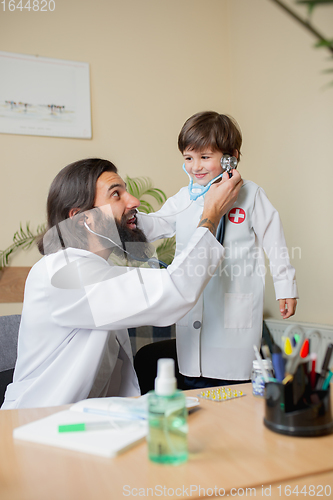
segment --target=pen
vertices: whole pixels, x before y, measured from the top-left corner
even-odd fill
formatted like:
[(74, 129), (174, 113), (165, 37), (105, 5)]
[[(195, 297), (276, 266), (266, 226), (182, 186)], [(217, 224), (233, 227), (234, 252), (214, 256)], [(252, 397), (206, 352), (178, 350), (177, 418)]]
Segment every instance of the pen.
[(333, 343), (329, 343), (327, 348), (325, 356), (320, 375), (319, 376), (316, 387), (316, 391), (322, 389), (323, 384), (325, 380), (328, 371), (328, 367), (332, 353), (333, 349)]
[(311, 388), (313, 389), (315, 388), (316, 380), (316, 373), (315, 369), (316, 365), (317, 355), (314, 353), (310, 355), (311, 357), (311, 371), (310, 378)]
[(333, 371), (330, 371), (327, 377), (324, 382), (322, 389), (323, 390), (327, 390), (329, 386), (331, 379), (333, 375)]
[(114, 427), (113, 426), (111, 422), (105, 421), (106, 422), (96, 421), (98, 422), (80, 423), (61, 425), (59, 425), (58, 428), (59, 433), (74, 432), (82, 431), (99, 430), (110, 428)]
[(277, 380), (281, 382), (284, 378), (285, 369), (285, 365), (284, 360), (282, 356), (282, 352), (280, 348), (277, 344), (274, 344), (272, 348), (272, 361), (275, 377)]

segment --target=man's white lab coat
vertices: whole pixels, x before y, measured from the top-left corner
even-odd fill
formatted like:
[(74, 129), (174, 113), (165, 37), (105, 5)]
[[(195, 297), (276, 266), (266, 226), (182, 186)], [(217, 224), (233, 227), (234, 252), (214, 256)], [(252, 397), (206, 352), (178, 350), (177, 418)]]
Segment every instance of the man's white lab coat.
[[(223, 248), (206, 228), (198, 228), (194, 233), (187, 247), (166, 270), (112, 266), (102, 258), (87, 251), (71, 248), (43, 257), (32, 269), (26, 281), (24, 303), (18, 341), (18, 357), (15, 369), (13, 383), (8, 386), (2, 409), (49, 406), (72, 403), (89, 397), (118, 396), (133, 396), (141, 394), (132, 362), (132, 355), (127, 328), (148, 325), (165, 326), (176, 322), (193, 307), (223, 257)], [(200, 264), (200, 274), (194, 271)]]

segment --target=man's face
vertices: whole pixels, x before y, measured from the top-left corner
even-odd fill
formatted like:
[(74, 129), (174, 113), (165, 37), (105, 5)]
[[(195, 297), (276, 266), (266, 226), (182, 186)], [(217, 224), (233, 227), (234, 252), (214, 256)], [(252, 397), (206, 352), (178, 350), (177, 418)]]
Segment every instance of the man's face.
[(94, 211), (94, 230), (99, 234), (110, 238), (114, 242), (120, 246), (118, 246), (109, 241), (104, 238), (100, 238), (99, 242), (103, 247), (112, 249), (112, 252), (121, 257), (130, 258), (128, 254), (124, 255), (122, 248), (134, 257), (143, 258), (148, 258), (152, 257), (154, 250), (153, 245), (149, 244), (144, 233), (139, 228), (131, 229), (128, 228), (126, 216), (123, 216), (120, 221), (108, 215), (101, 211)]
[[(104, 172), (99, 178), (96, 185), (95, 207), (100, 207), (100, 211), (94, 211), (94, 230), (100, 234), (112, 238), (121, 243), (123, 247), (132, 254), (138, 257), (151, 257), (152, 251), (143, 232), (137, 228), (136, 213), (136, 209), (140, 204), (139, 200), (126, 191), (126, 186), (123, 180), (116, 174), (112, 172)], [(109, 248), (110, 246), (105, 239), (101, 238), (100, 242), (104, 247)], [(123, 255), (122, 251), (111, 245), (115, 253)], [(116, 225), (117, 235), (114, 234), (115, 230), (115, 223)]]
[(119, 175), (113, 172), (103, 172), (97, 181), (96, 186), (95, 201), (94, 203), (95, 207), (102, 207), (110, 204), (112, 214), (116, 221), (125, 221), (125, 226), (131, 230), (136, 229), (136, 210), (140, 204), (139, 200), (126, 191), (126, 185)]

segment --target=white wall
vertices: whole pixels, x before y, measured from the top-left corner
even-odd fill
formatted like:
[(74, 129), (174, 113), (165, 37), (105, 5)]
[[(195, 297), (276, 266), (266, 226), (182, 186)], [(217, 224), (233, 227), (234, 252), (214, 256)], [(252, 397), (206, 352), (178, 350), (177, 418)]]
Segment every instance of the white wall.
[[(56, 9), (53, 13), (1, 12), (0, 31), (1, 50), (90, 63), (93, 133), (93, 140), (81, 140), (0, 134), (2, 231), (0, 237), (0, 249), (7, 247), (20, 222), (30, 221), (33, 228), (45, 220), (45, 199), (51, 180), (61, 168), (72, 161), (88, 156), (105, 157), (115, 162), (123, 176), (147, 175), (170, 196), (188, 181), (181, 169), (181, 156), (177, 149), (177, 136), (184, 120), (197, 111), (210, 109), (234, 115), (242, 128), (244, 140), (243, 157), (240, 166), (241, 173), (261, 185), (281, 214), (289, 248), (298, 247), (302, 250), (294, 259), (301, 298), (295, 320), (333, 324), (333, 314), (330, 302), (332, 267), (332, 199), (331, 195), (333, 146), (332, 135), (333, 89), (322, 89), (329, 78), (320, 72), (331, 65), (324, 50), (314, 50), (311, 36), (269, 0), (56, 0)], [(332, 38), (333, 8), (325, 7), (315, 12), (315, 21)], [(270, 279), (267, 279), (266, 312), (271, 317), (279, 317)], [(39, 257), (35, 250), (18, 254), (12, 261), (12, 265), (32, 265)], [(13, 311), (13, 306), (0, 305), (0, 315)], [(286, 0), (293, 6), (294, 0)]]

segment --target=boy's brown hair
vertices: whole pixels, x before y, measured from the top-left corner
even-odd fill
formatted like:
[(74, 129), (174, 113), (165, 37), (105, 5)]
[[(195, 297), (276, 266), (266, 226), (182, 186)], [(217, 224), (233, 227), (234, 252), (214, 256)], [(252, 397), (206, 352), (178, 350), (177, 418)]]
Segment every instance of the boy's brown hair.
[(198, 151), (202, 151), (209, 148), (213, 151), (219, 151), (233, 156), (236, 149), (240, 155), (240, 150), (242, 143), (242, 135), (239, 126), (235, 120), (229, 116), (210, 111), (206, 111), (197, 113), (190, 117), (184, 124), (180, 132), (178, 139), (178, 147), (182, 154), (186, 149)]

